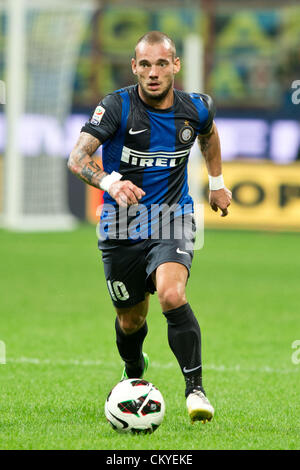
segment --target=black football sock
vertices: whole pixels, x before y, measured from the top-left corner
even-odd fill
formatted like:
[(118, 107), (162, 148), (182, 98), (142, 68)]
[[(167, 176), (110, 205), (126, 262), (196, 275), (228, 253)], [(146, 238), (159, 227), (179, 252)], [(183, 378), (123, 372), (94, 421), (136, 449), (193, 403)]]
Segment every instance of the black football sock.
[(117, 316), (116, 318), (115, 324), (116, 334), (116, 341), (119, 353), (125, 364), (126, 371), (128, 378), (137, 378), (141, 376), (143, 372), (144, 368), (144, 359), (142, 354), (142, 350), (143, 342), (146, 336), (148, 331), (147, 322), (145, 321), (144, 325), (137, 331), (132, 334), (125, 334), (121, 328)]
[(189, 304), (188, 303), (180, 307), (164, 312), (163, 312), (167, 320), (168, 328), (168, 338), (169, 344), (180, 366), (186, 382), (186, 386), (185, 395), (187, 396), (194, 389), (199, 389), (204, 392), (202, 385), (201, 341), (201, 334), (199, 324)]

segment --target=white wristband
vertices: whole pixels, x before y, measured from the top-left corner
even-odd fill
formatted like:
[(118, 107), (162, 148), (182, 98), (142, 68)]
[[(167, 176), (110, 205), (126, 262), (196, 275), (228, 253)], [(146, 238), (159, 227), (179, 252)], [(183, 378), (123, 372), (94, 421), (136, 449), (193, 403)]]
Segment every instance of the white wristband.
[(214, 177), (210, 175), (208, 175), (209, 181), (209, 190), (217, 190), (221, 189), (225, 187), (224, 182), (224, 181), (222, 173), (220, 176)]
[(100, 183), (100, 189), (101, 189), (108, 192), (111, 185), (113, 183), (120, 180), (122, 178), (122, 174), (114, 171), (110, 174), (109, 174), (102, 179)]

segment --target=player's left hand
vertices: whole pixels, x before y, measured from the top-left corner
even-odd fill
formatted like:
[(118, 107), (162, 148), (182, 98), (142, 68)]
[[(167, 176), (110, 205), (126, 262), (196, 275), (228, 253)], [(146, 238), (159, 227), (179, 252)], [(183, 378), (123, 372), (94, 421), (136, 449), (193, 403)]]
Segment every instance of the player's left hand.
[(228, 215), (228, 208), (231, 202), (232, 196), (232, 194), (230, 190), (225, 187), (221, 189), (217, 190), (211, 190), (209, 196), (209, 203), (212, 209), (216, 212), (217, 212), (219, 208), (221, 211), (221, 217), (224, 217)]

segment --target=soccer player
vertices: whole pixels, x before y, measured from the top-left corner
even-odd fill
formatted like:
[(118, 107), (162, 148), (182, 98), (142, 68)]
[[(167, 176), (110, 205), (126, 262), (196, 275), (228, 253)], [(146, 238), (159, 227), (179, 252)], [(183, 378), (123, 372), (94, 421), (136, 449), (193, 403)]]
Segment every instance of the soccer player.
[[(69, 157), (68, 166), (71, 171), (88, 184), (104, 190), (104, 203), (100, 220), (100, 236), (98, 244), (101, 251), (108, 289), (117, 314), (115, 324), (117, 348), (124, 363), (123, 378), (143, 377), (148, 367), (148, 357), (142, 349), (147, 332), (146, 316), (148, 312), (150, 295), (157, 291), (159, 302), (167, 323), (169, 344), (178, 362), (185, 380), (185, 393), (188, 412), (192, 421), (199, 420), (205, 422), (213, 417), (214, 409), (206, 396), (202, 382), (201, 341), (200, 327), (186, 296), (185, 290), (192, 262), (195, 231), (192, 199), (188, 192), (187, 167), (190, 150), (197, 137), (208, 169), (210, 190), (209, 200), (212, 209), (226, 217), (231, 199), (231, 192), (224, 186), (221, 163), (220, 144), (214, 117), (215, 112), (212, 99), (207, 95), (180, 91), (174, 88), (174, 78), (181, 66), (173, 41), (166, 35), (158, 31), (150, 31), (137, 41), (135, 56), (131, 61), (132, 72), (137, 78), (137, 84), (110, 93), (99, 103), (90, 119), (83, 127), (77, 142)], [(103, 144), (102, 153), (103, 169), (93, 160), (93, 153)]]

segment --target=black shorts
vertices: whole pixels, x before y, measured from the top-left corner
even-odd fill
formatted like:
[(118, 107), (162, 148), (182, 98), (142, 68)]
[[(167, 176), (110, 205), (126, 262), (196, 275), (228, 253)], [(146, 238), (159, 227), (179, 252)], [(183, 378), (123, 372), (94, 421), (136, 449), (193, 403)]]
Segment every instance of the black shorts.
[[(135, 243), (131, 243), (127, 240), (107, 240), (98, 242), (99, 249), (102, 251), (102, 257), (107, 285), (113, 304), (119, 308), (132, 306), (144, 300), (147, 292), (152, 294), (156, 291), (151, 275), (156, 269), (160, 265), (167, 262), (176, 262), (184, 265), (190, 273), (193, 256), (193, 247), (196, 229), (194, 219), (191, 213), (185, 216), (185, 230), (180, 239), (171, 235), (169, 239), (163, 238), (156, 239), (148, 238)], [(189, 220), (188, 225), (186, 225), (186, 220)]]

